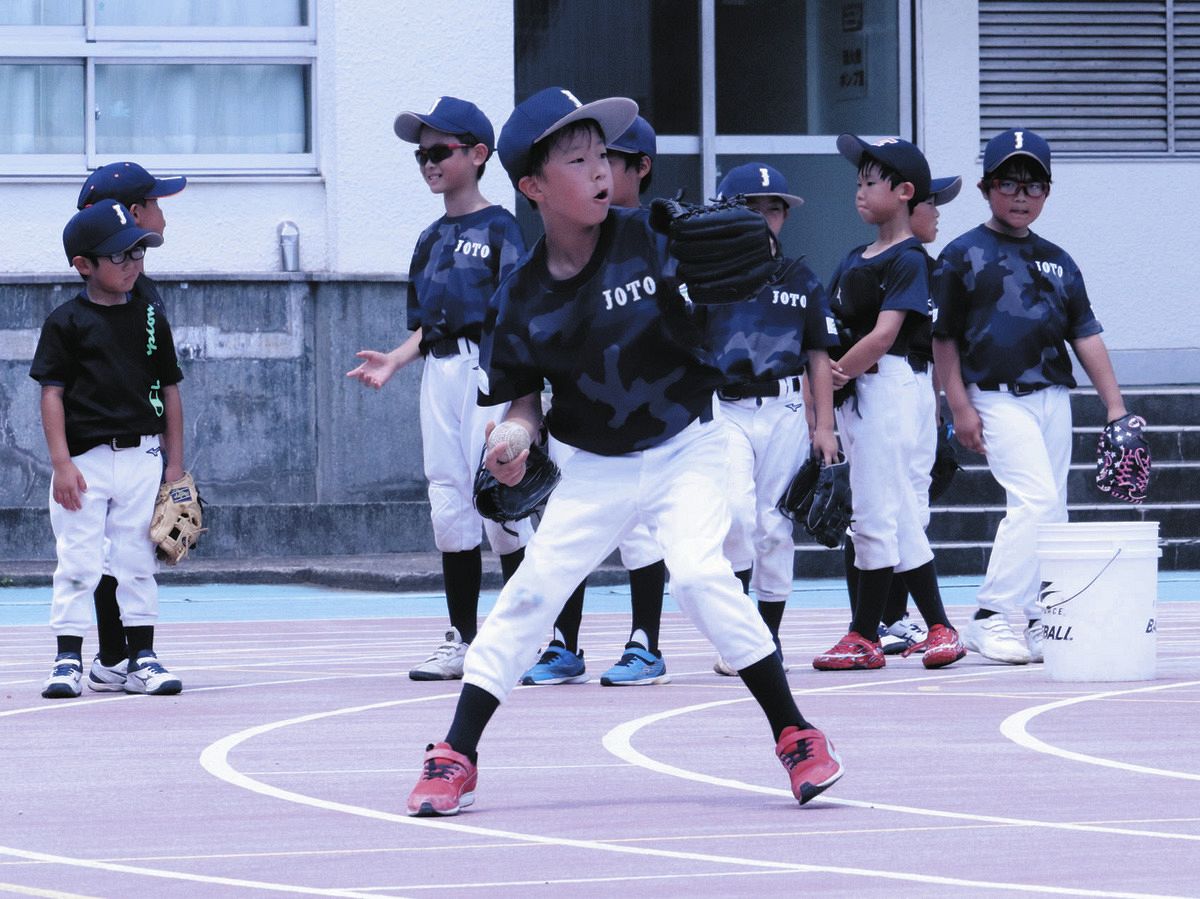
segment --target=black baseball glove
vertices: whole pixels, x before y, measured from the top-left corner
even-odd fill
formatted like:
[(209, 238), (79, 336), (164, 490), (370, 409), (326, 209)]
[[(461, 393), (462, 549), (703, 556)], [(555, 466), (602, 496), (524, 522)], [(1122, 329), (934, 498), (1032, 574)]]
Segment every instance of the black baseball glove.
[[(560, 479), (560, 470), (540, 446), (533, 444), (529, 449), (524, 477), (517, 485), (511, 486), (500, 483), (481, 461), (474, 481), (474, 505), (480, 515), (502, 524), (523, 519), (539, 511)], [(484, 454), (488, 451), (485, 445)]]
[(1097, 465), (1096, 484), (1099, 489), (1117, 499), (1134, 504), (1142, 503), (1147, 495), (1151, 472), (1151, 449), (1144, 436), (1145, 420), (1139, 416), (1129, 414), (1108, 423), (1101, 432), (1097, 448)]
[(811, 505), (820, 469), (820, 463), (817, 457), (810, 455), (801, 466), (776, 504), (777, 511), (785, 517), (793, 521), (804, 521)]
[(650, 206), (650, 223), (653, 228), (670, 237), (670, 253), (678, 262), (678, 278), (686, 284), (688, 299), (697, 304), (724, 304), (752, 299), (770, 280), (781, 264), (775, 253), (775, 242), (764, 217), (747, 206), (741, 195), (729, 199), (715, 200), (703, 206), (684, 203), (677, 199), (656, 198)]
[(937, 429), (937, 445), (935, 459), (931, 469), (931, 480), (929, 488), (929, 499), (931, 503), (937, 500), (949, 487), (960, 467), (956, 445), (953, 439), (953, 423), (942, 420)]
[(802, 521), (807, 532), (823, 545), (832, 549), (840, 547), (851, 518), (851, 492), (849, 480), (849, 465), (840, 453), (833, 465), (823, 465), (817, 457), (810, 457), (801, 467), (776, 505), (779, 512), (790, 519)]

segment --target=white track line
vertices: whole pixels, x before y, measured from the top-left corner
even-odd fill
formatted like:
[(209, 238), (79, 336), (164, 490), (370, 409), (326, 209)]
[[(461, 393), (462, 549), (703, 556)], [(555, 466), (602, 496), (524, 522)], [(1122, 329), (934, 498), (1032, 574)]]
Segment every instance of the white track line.
[[(215, 777), (254, 793), (306, 806), (408, 826), (438, 829), (479, 836), (621, 854), (801, 873), (827, 873), (903, 882), (1044, 894), (1135, 899), (1165, 899), (1155, 894), (1093, 890), (1024, 883), (973, 880), (933, 875), (828, 865), (817, 865), (615, 844), (597, 840), (584, 840), (527, 833), (463, 824), (457, 820), (422, 818), (318, 798), (277, 787), (252, 778), (234, 769), (228, 759), (229, 753), (242, 743), (272, 731), (346, 714), (355, 714), (414, 703), (457, 698), (457, 692), (408, 699), (394, 700), (324, 711), (268, 723), (228, 735), (205, 748), (200, 755), (200, 765)], [(677, 714), (734, 702), (728, 700), (680, 710)], [(656, 720), (668, 715), (649, 716)]]
[(1186, 687), (1200, 686), (1200, 680), (1088, 694), (1031, 707), (1011, 715), (1002, 722), (1000, 728), (1001, 734), (1021, 747), (1072, 761), (1138, 773), (1188, 780), (1200, 781), (1200, 773), (1179, 771), (1133, 764), (1072, 751), (1052, 745), (1030, 734), (1027, 729), (1031, 720), (1045, 713), (1081, 703)]

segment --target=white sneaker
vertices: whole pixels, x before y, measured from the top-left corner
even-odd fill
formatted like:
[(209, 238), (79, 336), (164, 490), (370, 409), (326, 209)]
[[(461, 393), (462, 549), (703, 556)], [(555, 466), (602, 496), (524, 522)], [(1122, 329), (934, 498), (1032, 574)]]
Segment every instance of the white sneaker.
[(1038, 663), (1044, 662), (1044, 629), (1039, 619), (1025, 629), (1024, 634), (1025, 641), (1032, 661)]
[(990, 659), (1010, 664), (1028, 664), (1031, 659), (1029, 651), (1023, 641), (1018, 638), (1009, 624), (1002, 615), (997, 614), (987, 618), (970, 620), (960, 633), (965, 647)]
[(885, 655), (897, 654), (903, 651), (923, 642), (928, 636), (925, 627), (905, 616), (890, 625), (886, 626), (880, 623), (878, 631), (880, 645)]
[(123, 659), (114, 666), (106, 666), (102, 664), (98, 656), (93, 659), (87, 681), (88, 688), (93, 691), (100, 692), (123, 692), (127, 678), (128, 659)]
[(135, 662), (128, 668), (125, 683), (123, 688), (126, 693), (132, 693), (152, 695), (175, 695), (182, 691), (182, 682), (161, 665), (153, 651), (143, 651)]
[(719, 654), (713, 665), (713, 669), (716, 674), (724, 676), (733, 677), (737, 677), (737, 671), (724, 660)]
[(437, 646), (432, 655), (424, 662), (410, 670), (409, 675), (410, 679), (422, 681), (462, 679), (463, 675), (465, 655), (469, 645), (462, 641), (460, 633), (453, 626), (446, 633), (444, 642)]
[(82, 665), (81, 660), (72, 656), (55, 659), (51, 674), (44, 683), (41, 697), (50, 699), (79, 697), (81, 695)]

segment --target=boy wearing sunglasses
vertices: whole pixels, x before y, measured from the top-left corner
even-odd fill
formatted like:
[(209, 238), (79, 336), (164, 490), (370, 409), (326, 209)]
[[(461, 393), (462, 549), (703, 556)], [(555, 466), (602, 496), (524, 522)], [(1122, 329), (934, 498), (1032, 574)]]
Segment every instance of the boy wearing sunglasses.
[[(82, 187), (77, 202), (80, 210), (104, 200), (115, 200), (127, 207), (136, 226), (162, 235), (165, 229), (165, 218), (158, 200), (177, 194), (185, 188), (187, 180), (184, 176), (156, 177), (136, 162), (124, 161), (104, 165), (92, 172)], [(98, 652), (92, 662), (87, 680), (89, 689), (102, 692), (119, 692), (124, 689), (128, 667), (127, 641), (116, 597), (117, 581), (109, 574), (104, 574), (94, 593), (97, 632)], [(165, 316), (166, 311), (157, 283), (142, 271), (130, 291), (134, 297), (152, 305), (158, 315)]]
[(86, 207), (72, 218), (62, 234), (66, 256), (86, 282), (83, 291), (51, 312), (43, 327), (29, 374), (41, 384), (41, 417), (53, 470), (49, 508), (58, 562), (53, 578), (51, 626), (57, 641), (57, 657), (41, 694), (46, 698), (71, 698), (81, 695), (83, 636), (91, 622), (90, 601), (104, 571), (109, 571), (117, 581), (116, 596), (130, 659), (121, 687), (125, 692), (170, 695), (181, 691), (183, 684), (159, 663), (152, 645), (158, 613), (155, 547), (148, 534), (160, 482), (183, 476), (183, 416), (178, 384), (182, 379), (167, 318), (131, 292), (143, 268), (144, 249), (162, 245), (161, 234), (137, 226), (129, 209), (111, 198)]
[(360, 350), (361, 365), (346, 374), (368, 387), (381, 388), (398, 370), (424, 356), (420, 401), (421, 436), (435, 543), (441, 554), (450, 628), (430, 657), (409, 672), (413, 680), (461, 679), (467, 646), (475, 637), (482, 572), (481, 543), (483, 532), (499, 557), (505, 581), (514, 573), (533, 528), (527, 520), (504, 526), (481, 517), (473, 506), (473, 482), (483, 449), (485, 424), (501, 419), (505, 407), (485, 408), (476, 405), (479, 343), (490, 297), (524, 252), (524, 243), (515, 216), (484, 198), (478, 184), (495, 144), (492, 125), (475, 103), (444, 95), (427, 113), (404, 112), (395, 119), (394, 131), (401, 140), (418, 145), (414, 154), (421, 176), (433, 194), (442, 196), (446, 212), (419, 237), (409, 268), (407, 324), (413, 335), (389, 352)]
[[(989, 140), (984, 153), (984, 175), (978, 186), (992, 213), (988, 221), (950, 242), (939, 256), (932, 287), (939, 312), (934, 329), (934, 361), (953, 417), (957, 441), (970, 452), (985, 453), (990, 471), (1007, 493), (1007, 511), (997, 530), (984, 581), (977, 594), (978, 610), (963, 632), (964, 644), (988, 658), (1013, 665), (1042, 660), (1041, 612), (1038, 604), (1039, 570), (1036, 564), (1037, 525), (1067, 521), (1067, 478), (1071, 456), (1072, 424), (1069, 392), (1076, 384), (1067, 350), (1068, 342), (1095, 387), (1111, 422), (1127, 413), (1078, 265), (1065, 251), (1029, 230), (1050, 195), (1051, 147), (1040, 135), (1025, 129), (1010, 129)], [(1025, 622), (1023, 639), (1017, 636), (1005, 616), (1019, 614)]]

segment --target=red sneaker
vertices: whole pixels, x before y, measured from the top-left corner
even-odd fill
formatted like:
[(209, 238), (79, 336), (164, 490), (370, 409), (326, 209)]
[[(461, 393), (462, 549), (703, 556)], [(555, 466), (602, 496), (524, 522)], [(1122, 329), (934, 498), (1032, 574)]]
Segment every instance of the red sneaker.
[(905, 650), (901, 655), (905, 657), (914, 652), (923, 652), (923, 664), (928, 669), (945, 667), (966, 656), (966, 650), (955, 628), (934, 624), (929, 630), (927, 639)]
[(820, 670), (843, 670), (876, 669), (885, 667), (885, 658), (879, 644), (866, 639), (856, 632), (851, 631), (829, 650), (813, 658), (813, 668)]
[(842, 763), (832, 744), (822, 732), (814, 728), (802, 730), (793, 725), (782, 732), (776, 748), (776, 753), (784, 767), (788, 770), (793, 794), (802, 805), (814, 798), (836, 782), (844, 773)]
[(468, 758), (452, 749), (448, 743), (443, 742), (436, 745), (428, 744), (424, 759), (424, 766), (420, 779), (408, 797), (407, 809), (409, 816), (451, 816), (473, 803), (477, 779), (477, 768)]

